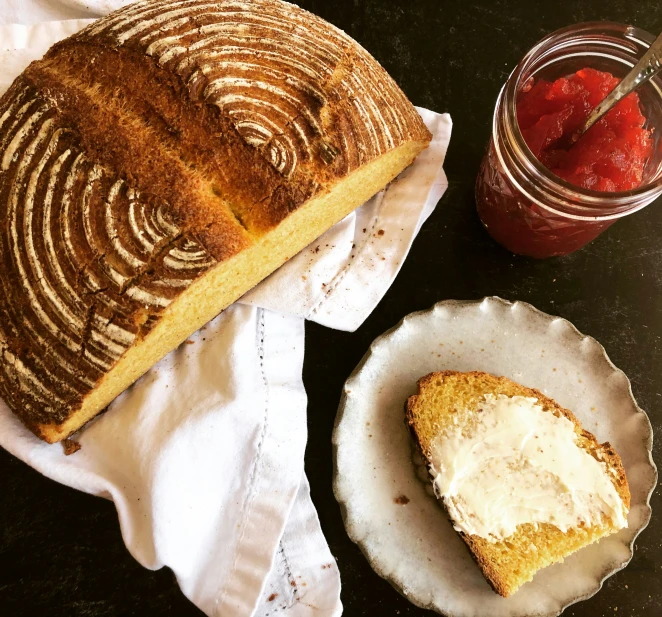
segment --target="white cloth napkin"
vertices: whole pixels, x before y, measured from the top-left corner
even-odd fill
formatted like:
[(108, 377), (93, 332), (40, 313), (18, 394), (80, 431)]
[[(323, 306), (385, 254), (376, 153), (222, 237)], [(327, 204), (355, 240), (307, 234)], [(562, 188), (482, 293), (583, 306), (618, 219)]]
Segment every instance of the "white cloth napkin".
[[(282, 615), (289, 617), (340, 615), (340, 578), (311, 501), (303, 464), (306, 439), (306, 397), (302, 381), (304, 317), (337, 329), (355, 330), (375, 307), (396, 276), (416, 234), (447, 187), (442, 165), (450, 135), (451, 117), (419, 109), (434, 138), (430, 148), (386, 190), (358, 209), (160, 362), (79, 435), (82, 450), (67, 458), (61, 446), (42, 443), (22, 426), (0, 400), (0, 445), (45, 475), (74, 488), (114, 500), (128, 551), (144, 566), (151, 569), (170, 566), (184, 592), (205, 614), (226, 617)], [(0, 25), (0, 93), (31, 60), (40, 57), (52, 43), (75, 32), (88, 22), (78, 20), (46, 23), (30, 26)], [(0, 21), (19, 16), (29, 24), (31, 15), (65, 16), (88, 5), (107, 10), (126, 1), (12, 0), (0, 4)]]

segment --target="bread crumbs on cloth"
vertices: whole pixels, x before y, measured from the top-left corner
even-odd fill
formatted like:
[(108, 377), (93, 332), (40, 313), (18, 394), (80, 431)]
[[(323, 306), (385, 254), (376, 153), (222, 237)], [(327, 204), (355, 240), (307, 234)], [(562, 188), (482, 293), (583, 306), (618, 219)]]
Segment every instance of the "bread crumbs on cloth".
[(68, 438), (62, 441), (63, 450), (65, 455), (68, 456), (80, 450), (82, 446), (78, 441)]

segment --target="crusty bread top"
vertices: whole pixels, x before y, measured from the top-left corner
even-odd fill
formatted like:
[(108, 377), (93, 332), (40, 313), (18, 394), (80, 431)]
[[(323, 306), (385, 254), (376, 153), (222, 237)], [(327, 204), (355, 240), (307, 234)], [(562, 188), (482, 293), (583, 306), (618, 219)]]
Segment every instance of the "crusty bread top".
[(62, 425), (130, 349), (152, 332), (166, 310), (193, 282), (252, 247), (313, 197), (321, 198), (353, 172), (404, 145), (415, 143), (419, 152), (432, 137), (411, 103), (379, 64), (346, 34), (310, 13), (279, 0), (219, 0), (156, 0), (138, 2), (111, 14), (54, 47), (16, 79), (0, 103), (0, 396), (37, 435), (44, 424)]
[[(583, 429), (574, 415), (537, 390), (524, 387), (504, 377), (498, 377), (482, 372), (468, 372), (444, 371), (426, 375), (418, 380), (418, 395), (410, 396), (405, 405), (406, 423), (424, 458), (430, 464), (431, 445), (437, 436), (455, 426), (452, 419), (459, 414), (462, 418), (460, 424), (469, 421), (486, 394), (536, 398), (543, 409), (557, 416), (564, 416), (573, 423), (578, 445), (597, 460), (605, 463), (610, 472), (609, 477), (627, 509), (630, 503), (630, 493), (621, 460), (609, 443), (599, 444), (591, 433)], [(516, 533), (502, 541), (494, 543), (477, 536), (460, 533), (489, 583), (500, 595), (509, 596), (522, 584), (530, 579), (537, 570), (562, 559), (572, 552), (616, 530), (607, 523), (593, 528), (572, 529), (565, 533), (549, 524), (519, 526)], [(441, 397), (444, 413), (439, 412), (439, 405), (433, 406), (428, 399), (432, 392)]]

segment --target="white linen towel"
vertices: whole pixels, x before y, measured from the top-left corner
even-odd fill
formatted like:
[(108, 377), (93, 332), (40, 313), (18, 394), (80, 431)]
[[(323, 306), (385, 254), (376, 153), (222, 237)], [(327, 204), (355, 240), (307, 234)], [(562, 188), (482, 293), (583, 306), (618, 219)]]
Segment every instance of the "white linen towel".
[[(336, 329), (355, 330), (376, 306), (398, 272), (416, 234), (447, 187), (442, 166), (451, 131), (450, 117), (419, 109), (434, 138), (429, 149), (385, 191), (363, 205), (160, 362), (79, 435), (82, 450), (66, 458), (61, 446), (44, 444), (27, 431), (0, 400), (0, 445), (45, 475), (74, 488), (114, 500), (128, 551), (146, 568), (171, 567), (184, 593), (207, 615), (234, 617), (281, 615), (292, 617), (337, 615), (341, 614), (339, 572), (321, 531), (303, 470), (306, 430), (306, 397), (302, 381), (304, 317)], [(30, 61), (41, 56), (52, 43), (82, 28), (87, 22), (80, 20), (24, 26), (0, 25), (0, 93)], [(0, 23), (19, 17), (32, 24), (31, 15), (67, 16), (74, 12), (95, 15), (127, 2), (82, 0), (11, 0), (0, 8)]]

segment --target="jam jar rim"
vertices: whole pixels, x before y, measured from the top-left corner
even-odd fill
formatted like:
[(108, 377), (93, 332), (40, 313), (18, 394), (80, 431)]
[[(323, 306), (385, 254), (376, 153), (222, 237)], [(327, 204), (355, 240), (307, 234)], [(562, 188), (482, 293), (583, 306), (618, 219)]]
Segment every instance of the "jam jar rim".
[[(526, 144), (517, 120), (516, 104), (523, 77), (539, 55), (566, 40), (578, 39), (584, 34), (612, 32), (640, 46), (648, 46), (656, 39), (653, 35), (637, 27), (610, 21), (580, 22), (554, 31), (540, 40), (528, 51), (509, 76), (499, 94), (493, 117), (493, 140), (496, 153), (505, 172), (518, 189), (530, 199), (552, 213), (579, 220), (606, 220), (618, 218), (643, 208), (662, 193), (662, 173), (658, 179), (627, 191), (609, 192), (596, 191), (575, 186), (557, 176), (541, 163)], [(537, 183), (537, 189), (545, 193), (543, 198), (532, 195), (511, 172), (512, 166), (523, 176), (532, 175)], [(660, 100), (662, 106), (662, 84), (658, 82), (657, 88), (660, 92)], [(511, 165), (504, 160), (504, 154), (508, 155)]]

